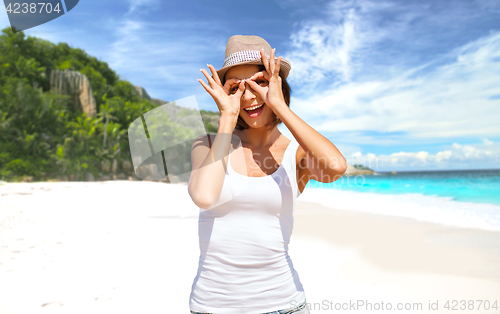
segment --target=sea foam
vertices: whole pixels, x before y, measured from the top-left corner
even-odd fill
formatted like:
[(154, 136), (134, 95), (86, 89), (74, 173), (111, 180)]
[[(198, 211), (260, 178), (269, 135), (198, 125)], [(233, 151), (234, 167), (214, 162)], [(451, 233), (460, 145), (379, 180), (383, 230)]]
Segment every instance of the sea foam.
[(477, 228), (487, 230), (500, 230), (500, 206), (492, 204), (453, 201), (451, 197), (444, 197), (432, 195), (425, 195), (418, 193), (394, 194), (381, 194), (369, 192), (358, 192), (332, 189), (330, 188), (306, 188), (303, 193), (299, 196), (298, 200), (303, 201), (319, 203), (327, 207), (391, 216), (412, 218), (421, 221), (438, 223), (451, 226), (469, 228)]

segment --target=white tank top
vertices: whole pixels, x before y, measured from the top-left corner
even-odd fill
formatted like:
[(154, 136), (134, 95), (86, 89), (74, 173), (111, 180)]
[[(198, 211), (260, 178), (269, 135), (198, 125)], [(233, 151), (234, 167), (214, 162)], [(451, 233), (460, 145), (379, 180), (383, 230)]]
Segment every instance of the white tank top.
[(291, 141), (285, 151), (280, 167), (273, 174), (262, 177), (250, 177), (235, 172), (230, 164), (231, 152), (228, 158), (227, 170), (218, 204), (220, 204), (209, 210), (200, 209), (199, 220), (199, 240), (200, 254), (198, 271), (193, 283), (189, 303), (190, 309), (197, 312), (222, 313), (263, 313), (288, 308), (305, 301), (305, 294), (297, 273), (288, 254), (288, 247), (293, 228), (294, 219), (293, 215), (296, 199), (301, 193), (298, 188), (296, 178), (296, 153), (299, 143)]

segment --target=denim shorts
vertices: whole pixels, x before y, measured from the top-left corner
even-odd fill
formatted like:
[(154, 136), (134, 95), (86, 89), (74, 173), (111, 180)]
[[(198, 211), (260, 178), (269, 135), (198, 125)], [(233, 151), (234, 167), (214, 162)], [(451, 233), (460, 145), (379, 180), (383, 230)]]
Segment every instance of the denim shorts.
[[(306, 299), (304, 302), (295, 307), (291, 307), (286, 309), (270, 312), (264, 313), (261, 314), (310, 314), (308, 307), (306, 305)], [(195, 312), (191, 310), (191, 314), (215, 314), (213, 313), (209, 313)]]

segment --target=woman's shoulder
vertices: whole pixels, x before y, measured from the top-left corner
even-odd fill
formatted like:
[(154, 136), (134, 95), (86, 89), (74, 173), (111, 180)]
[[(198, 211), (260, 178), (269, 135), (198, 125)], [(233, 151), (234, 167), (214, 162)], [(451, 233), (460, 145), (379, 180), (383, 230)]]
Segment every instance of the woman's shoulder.
[(305, 152), (298, 142), (293, 139), (289, 139), (283, 135), (283, 150), (285, 153), (288, 149), (290, 154), (294, 154), (295, 159), (294, 157), (293, 159), (296, 165), (298, 165), (305, 156)]
[[(275, 145), (282, 155), (282, 158), (285, 158), (285, 154), (290, 155), (294, 154), (295, 156), (294, 160), (297, 164), (297, 153), (296, 155), (298, 143), (292, 139), (290, 139), (283, 135), (275, 144)], [(287, 157), (291, 159), (291, 156)]]
[(281, 145), (286, 149), (290, 144), (290, 146), (293, 145), (292, 140), (291, 140), (284, 135), (280, 136), (282, 137), (281, 142), (282, 144)]

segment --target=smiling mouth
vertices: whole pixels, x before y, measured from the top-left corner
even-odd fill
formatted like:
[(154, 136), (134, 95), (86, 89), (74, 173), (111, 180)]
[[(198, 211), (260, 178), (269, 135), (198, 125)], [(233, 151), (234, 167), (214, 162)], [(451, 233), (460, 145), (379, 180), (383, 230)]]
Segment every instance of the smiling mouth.
[[(252, 113), (256, 112), (261, 109), (264, 105), (264, 103), (254, 106), (249, 107), (251, 108), (255, 108), (256, 109), (250, 110), (249, 110), (245, 108), (243, 109), (246, 111), (250, 113)], [(258, 106), (257, 108), (254, 107)]]
[(259, 117), (262, 113), (265, 106), (265, 103), (261, 104), (256, 109), (250, 110), (244, 109), (248, 116), (253, 119)]

